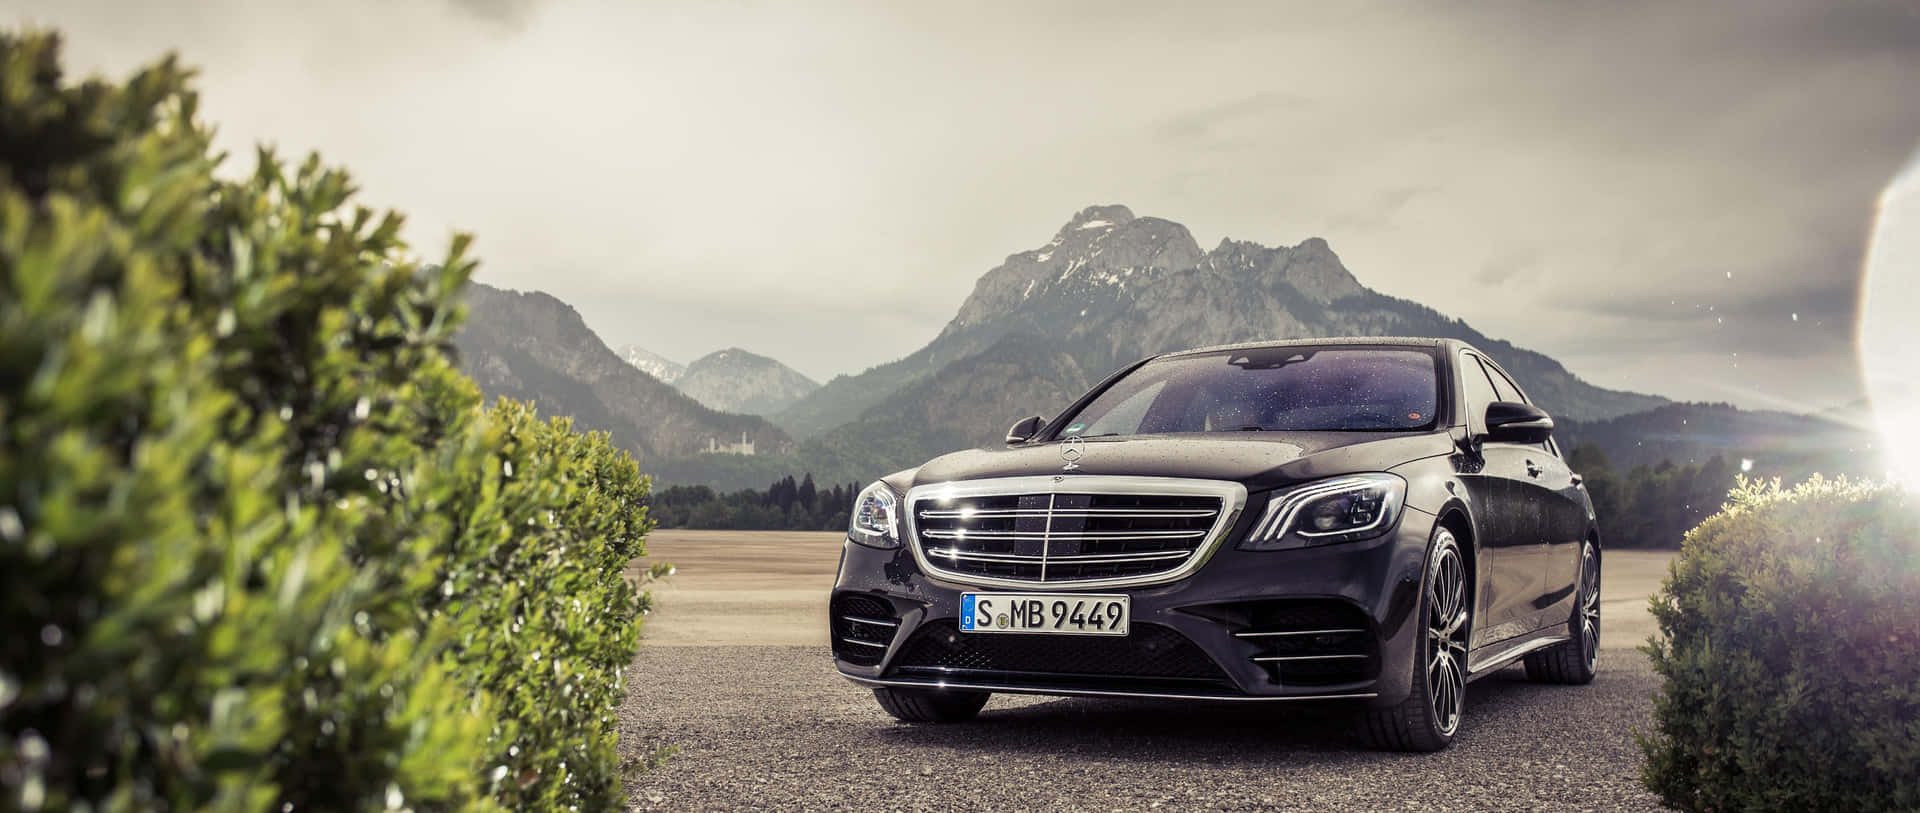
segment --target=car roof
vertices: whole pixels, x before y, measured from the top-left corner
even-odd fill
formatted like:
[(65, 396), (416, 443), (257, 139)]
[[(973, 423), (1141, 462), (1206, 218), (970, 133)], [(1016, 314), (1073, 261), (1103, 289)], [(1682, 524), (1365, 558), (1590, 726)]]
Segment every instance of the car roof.
[(1357, 336), (1258, 341), (1208, 346), (1160, 354), (1153, 358), (1165, 358), (1227, 351), (1287, 347), (1346, 346), (1414, 347), (1449, 349), (1472, 348), (1466, 343), (1456, 339), (1428, 337), (1376, 336)]

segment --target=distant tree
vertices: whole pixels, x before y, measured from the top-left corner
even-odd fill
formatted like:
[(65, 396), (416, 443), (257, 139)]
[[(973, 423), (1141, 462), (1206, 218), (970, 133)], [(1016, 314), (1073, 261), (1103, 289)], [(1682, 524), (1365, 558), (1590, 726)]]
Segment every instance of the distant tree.
[(798, 502), (810, 512), (816, 507), (817, 489), (811, 472), (807, 472), (799, 487), (798, 494)]

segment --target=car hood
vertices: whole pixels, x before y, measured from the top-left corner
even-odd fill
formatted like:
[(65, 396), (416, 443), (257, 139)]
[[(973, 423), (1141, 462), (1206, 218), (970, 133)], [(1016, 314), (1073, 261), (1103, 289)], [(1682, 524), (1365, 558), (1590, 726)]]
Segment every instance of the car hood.
[(1452, 452), (1454, 446), (1447, 432), (1392, 434), (1352, 432), (1297, 433), (1293, 432), (1243, 432), (1239, 433), (1192, 433), (1091, 438), (1080, 442), (1076, 469), (1066, 469), (1065, 444), (1055, 441), (993, 449), (966, 450), (938, 457), (917, 469), (888, 479), (897, 487), (989, 478), (1041, 475), (1117, 475), (1173, 477), (1236, 481), (1255, 491), (1335, 475), (1390, 469), (1408, 461)]

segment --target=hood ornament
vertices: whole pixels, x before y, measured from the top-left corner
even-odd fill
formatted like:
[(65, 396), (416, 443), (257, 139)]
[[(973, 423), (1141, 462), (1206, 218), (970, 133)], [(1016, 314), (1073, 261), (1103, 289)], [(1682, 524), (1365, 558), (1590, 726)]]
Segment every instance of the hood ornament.
[(1080, 468), (1079, 462), (1084, 455), (1084, 440), (1078, 436), (1067, 438), (1061, 442), (1061, 456), (1064, 462), (1062, 470), (1070, 472)]

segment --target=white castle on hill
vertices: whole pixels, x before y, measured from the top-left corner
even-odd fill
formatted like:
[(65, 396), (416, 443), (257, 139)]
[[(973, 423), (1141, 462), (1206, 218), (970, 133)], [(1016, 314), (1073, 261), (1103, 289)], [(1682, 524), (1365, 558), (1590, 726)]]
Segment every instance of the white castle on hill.
[(740, 441), (736, 443), (721, 444), (714, 437), (709, 437), (709, 443), (706, 452), (710, 454), (737, 454), (751, 456), (755, 454), (755, 444), (748, 437), (747, 432), (742, 432)]

